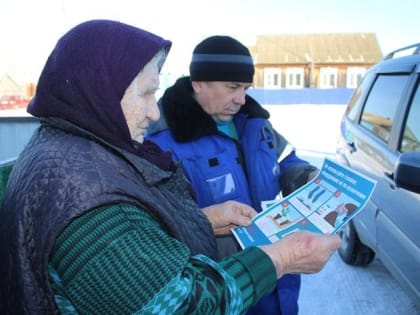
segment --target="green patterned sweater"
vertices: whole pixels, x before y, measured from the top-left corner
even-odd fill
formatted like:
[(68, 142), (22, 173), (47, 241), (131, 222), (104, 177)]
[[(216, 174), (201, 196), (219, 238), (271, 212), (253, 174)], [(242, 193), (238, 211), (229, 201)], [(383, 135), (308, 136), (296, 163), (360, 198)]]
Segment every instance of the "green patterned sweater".
[(250, 248), (240, 252), (217, 263), (202, 255), (191, 256), (188, 247), (166, 233), (155, 219), (146, 212), (128, 204), (119, 204), (111, 206), (94, 209), (73, 220), (58, 237), (50, 257), (50, 281), (56, 296), (56, 301), (62, 313), (76, 309), (78, 314), (242, 314), (261, 297), (274, 289), (276, 282), (275, 270), (271, 261), (265, 253), (258, 248)]

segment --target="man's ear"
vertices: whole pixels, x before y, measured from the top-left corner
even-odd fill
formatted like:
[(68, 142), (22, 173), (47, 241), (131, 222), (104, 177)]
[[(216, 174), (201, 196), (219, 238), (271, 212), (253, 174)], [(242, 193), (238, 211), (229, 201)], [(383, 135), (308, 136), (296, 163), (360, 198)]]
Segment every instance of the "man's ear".
[(197, 93), (201, 90), (203, 85), (206, 82), (200, 81), (192, 81), (192, 87), (195, 93)]

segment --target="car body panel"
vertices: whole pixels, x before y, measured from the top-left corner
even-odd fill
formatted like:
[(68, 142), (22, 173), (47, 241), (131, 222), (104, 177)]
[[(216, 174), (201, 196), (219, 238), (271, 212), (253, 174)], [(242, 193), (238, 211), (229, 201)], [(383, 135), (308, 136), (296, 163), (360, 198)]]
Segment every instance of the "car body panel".
[[(411, 146), (410, 139), (403, 132), (405, 127), (410, 106), (417, 106), (412, 115), (420, 126), (420, 103), (414, 105), (414, 96), (416, 92), (420, 94), (419, 81), (420, 55), (384, 60), (370, 70), (354, 93), (342, 120), (340, 127), (340, 137), (337, 147), (337, 160), (355, 170), (364, 174), (377, 181), (377, 185), (367, 206), (353, 221), (354, 227), (359, 238), (362, 243), (372, 249), (395, 278), (408, 292), (413, 298), (416, 304), (420, 306), (420, 194), (397, 186), (393, 177), (395, 165), (402, 153), (399, 148), (403, 138), (406, 144)], [(420, 127), (409, 134), (416, 143), (413, 147), (418, 148)], [(369, 102), (374, 103), (371, 108), (375, 108), (382, 115), (371, 115), (367, 108)], [(397, 106), (395, 111), (388, 105)], [(395, 93), (391, 90), (395, 88)]]

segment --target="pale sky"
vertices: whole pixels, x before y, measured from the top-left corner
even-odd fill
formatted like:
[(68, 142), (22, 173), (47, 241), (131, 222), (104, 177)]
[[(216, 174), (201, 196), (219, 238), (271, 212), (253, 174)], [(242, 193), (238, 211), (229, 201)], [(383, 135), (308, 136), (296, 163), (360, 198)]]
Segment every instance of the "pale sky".
[(419, 22), (420, 0), (351, 0), (347, 1), (327, 0), (166, 0), (0, 0), (0, 77), (5, 73), (9, 73), (18, 80), (36, 82), (47, 58), (59, 37), (76, 24), (91, 19), (111, 19), (134, 25), (155, 33), (174, 42), (162, 72), (177, 76), (188, 73), (188, 66), (192, 51), (196, 44), (207, 36), (218, 34), (234, 36), (246, 45), (253, 45), (257, 35), (276, 34), (315, 33), (375, 33), (383, 54), (400, 47), (420, 42)]

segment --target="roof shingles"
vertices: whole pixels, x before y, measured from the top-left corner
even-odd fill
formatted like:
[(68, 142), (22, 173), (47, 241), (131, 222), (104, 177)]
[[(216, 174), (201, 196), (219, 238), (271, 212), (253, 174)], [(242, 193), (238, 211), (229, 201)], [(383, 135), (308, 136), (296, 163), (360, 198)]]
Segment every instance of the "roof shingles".
[(341, 34), (299, 34), (277, 35), (261, 35), (257, 37), (255, 46), (249, 47), (252, 53), (256, 64), (299, 64), (312, 62), (315, 63), (375, 63), (383, 57), (377, 41), (375, 33), (355, 33)]

